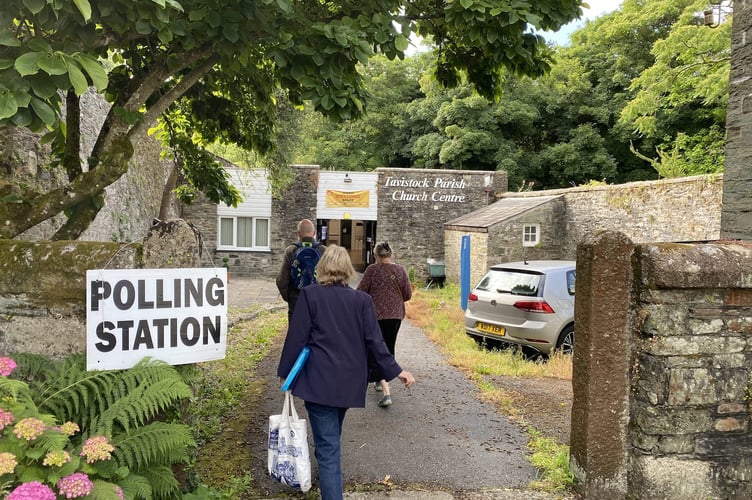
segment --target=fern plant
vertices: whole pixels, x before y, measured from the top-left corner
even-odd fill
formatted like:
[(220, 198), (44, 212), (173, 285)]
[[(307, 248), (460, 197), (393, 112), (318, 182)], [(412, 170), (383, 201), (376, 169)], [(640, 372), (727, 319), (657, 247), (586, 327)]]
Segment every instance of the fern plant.
[(165, 417), (193, 394), (179, 371), (163, 362), (148, 359), (127, 370), (87, 372), (83, 355), (74, 355), (60, 362), (36, 356), (21, 355), (17, 358), (19, 367), (17, 375), (28, 383), (30, 398), (40, 412), (50, 414), (59, 422), (71, 421), (79, 424), (81, 432), (72, 439), (74, 445), (80, 445), (92, 436), (106, 436), (114, 448), (111, 474), (120, 477), (119, 483), (128, 498), (143, 499), (175, 498), (179, 492), (179, 484), (172, 470), (173, 465), (187, 462), (195, 443), (189, 426)]

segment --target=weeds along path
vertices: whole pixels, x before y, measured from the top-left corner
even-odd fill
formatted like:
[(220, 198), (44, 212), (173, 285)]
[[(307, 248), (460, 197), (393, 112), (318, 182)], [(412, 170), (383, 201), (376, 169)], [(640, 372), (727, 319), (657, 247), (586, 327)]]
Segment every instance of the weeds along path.
[[(437, 346), (425, 337), (421, 329), (405, 320), (401, 328), (396, 347), (397, 358), (401, 365), (415, 375), (417, 382), (409, 391), (396, 382), (392, 386), (393, 405), (385, 409), (376, 406), (380, 395), (370, 387), (365, 408), (351, 409), (345, 419), (342, 442), (344, 475), (346, 490), (379, 489), (392, 487), (467, 492), (496, 488), (524, 489), (536, 477), (536, 471), (527, 461), (527, 436), (522, 429), (497, 412), (493, 404), (479, 401), (477, 388), (458, 370), (449, 366)], [(282, 396), (276, 374), (276, 367), (283, 338), (281, 334), (267, 356), (257, 367), (249, 397), (257, 398), (246, 403), (248, 429), (245, 437), (233, 440), (238, 446), (249, 446), (250, 462), (246, 465), (252, 476), (256, 498), (295, 497), (291, 490), (269, 479), (266, 470), (266, 446), (268, 415), (281, 412)], [(296, 398), (296, 407), (301, 417), (306, 417), (303, 402)], [(312, 460), (314, 477), (317, 465)]]

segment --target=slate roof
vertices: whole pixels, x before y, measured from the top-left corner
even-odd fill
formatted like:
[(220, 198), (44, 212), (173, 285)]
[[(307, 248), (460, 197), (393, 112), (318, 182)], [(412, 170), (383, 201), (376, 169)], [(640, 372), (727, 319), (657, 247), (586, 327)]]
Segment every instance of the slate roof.
[(522, 197), (515, 197), (503, 198), (487, 206), (461, 216), (445, 223), (443, 229), (459, 229), (463, 230), (474, 229), (479, 232), (485, 232), (490, 227), (496, 224), (514, 217), (554, 200), (563, 197), (563, 195), (554, 195), (556, 196)]

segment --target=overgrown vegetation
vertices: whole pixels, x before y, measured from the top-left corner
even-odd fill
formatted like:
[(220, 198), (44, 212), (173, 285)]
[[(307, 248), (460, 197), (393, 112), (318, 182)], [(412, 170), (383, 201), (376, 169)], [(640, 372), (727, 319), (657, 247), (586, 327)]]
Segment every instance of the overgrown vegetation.
[(13, 490), (18, 498), (48, 498), (54, 487), (58, 495), (73, 498), (86, 495), (101, 499), (169, 499), (180, 495), (180, 484), (173, 466), (187, 463), (195, 444), (190, 428), (181, 421), (176, 409), (192, 395), (189, 386), (179, 370), (162, 362), (146, 359), (131, 369), (87, 372), (83, 355), (75, 355), (59, 362), (41, 356), (18, 355), (14, 358), (0, 358), (4, 367), (0, 383), (2, 426), (0, 445), (3, 478), (0, 487), (2, 494)]
[(274, 340), (283, 330), (286, 324), (286, 310), (277, 312), (259, 311), (252, 321), (240, 323), (230, 329), (225, 360), (203, 363), (198, 366), (200, 376), (196, 385), (196, 397), (188, 409), (200, 444), (195, 462), (191, 470), (191, 480), (197, 483), (204, 493), (208, 495), (210, 491), (219, 496), (197, 496), (194, 498), (243, 498), (249, 491), (253, 478), (247, 474), (247, 465), (250, 460), (250, 447), (237, 445), (237, 440), (249, 427), (250, 410), (249, 403), (262, 388), (254, 382), (254, 371), (260, 361), (265, 358)]

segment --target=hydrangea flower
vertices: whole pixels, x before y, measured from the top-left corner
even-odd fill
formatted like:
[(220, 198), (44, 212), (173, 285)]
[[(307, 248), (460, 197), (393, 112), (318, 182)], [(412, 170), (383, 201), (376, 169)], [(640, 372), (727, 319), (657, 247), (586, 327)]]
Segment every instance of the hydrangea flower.
[(43, 465), (48, 466), (55, 466), (59, 467), (72, 460), (70, 455), (67, 451), (63, 450), (57, 450), (47, 453), (43, 461)]
[(12, 453), (6, 452), (2, 452), (0, 455), (0, 475), (5, 474), (13, 473), (17, 464), (16, 456)]
[(0, 375), (8, 376), (16, 369), (17, 365), (15, 361), (11, 358), (7, 357), (0, 357)]
[(65, 435), (70, 436), (74, 435), (76, 432), (80, 431), (80, 428), (78, 424), (73, 422), (67, 422), (60, 426), (60, 431), (64, 433)]
[(123, 491), (121, 487), (116, 485), (114, 488), (115, 492), (115, 493), (121, 500), (125, 500), (125, 497)]
[(50, 487), (39, 482), (35, 481), (33, 482), (23, 483), (14, 489), (8, 496), (6, 500), (56, 500), (56, 496)]
[(13, 423), (14, 419), (14, 417), (11, 412), (0, 409), (0, 431), (6, 427), (7, 426)]
[(86, 463), (92, 463), (98, 460), (109, 460), (111, 457), (111, 452), (115, 449), (108, 441), (106, 437), (102, 436), (97, 436), (87, 439), (82, 448), (80, 456), (86, 457)]
[(14, 433), (19, 439), (23, 439), (27, 441), (31, 441), (37, 438), (45, 431), (46, 427), (45, 423), (37, 418), (29, 417), (18, 422), (15, 426)]
[(85, 473), (78, 472), (62, 478), (57, 482), (58, 493), (68, 498), (80, 498), (88, 495), (93, 491), (94, 485), (93, 483)]

